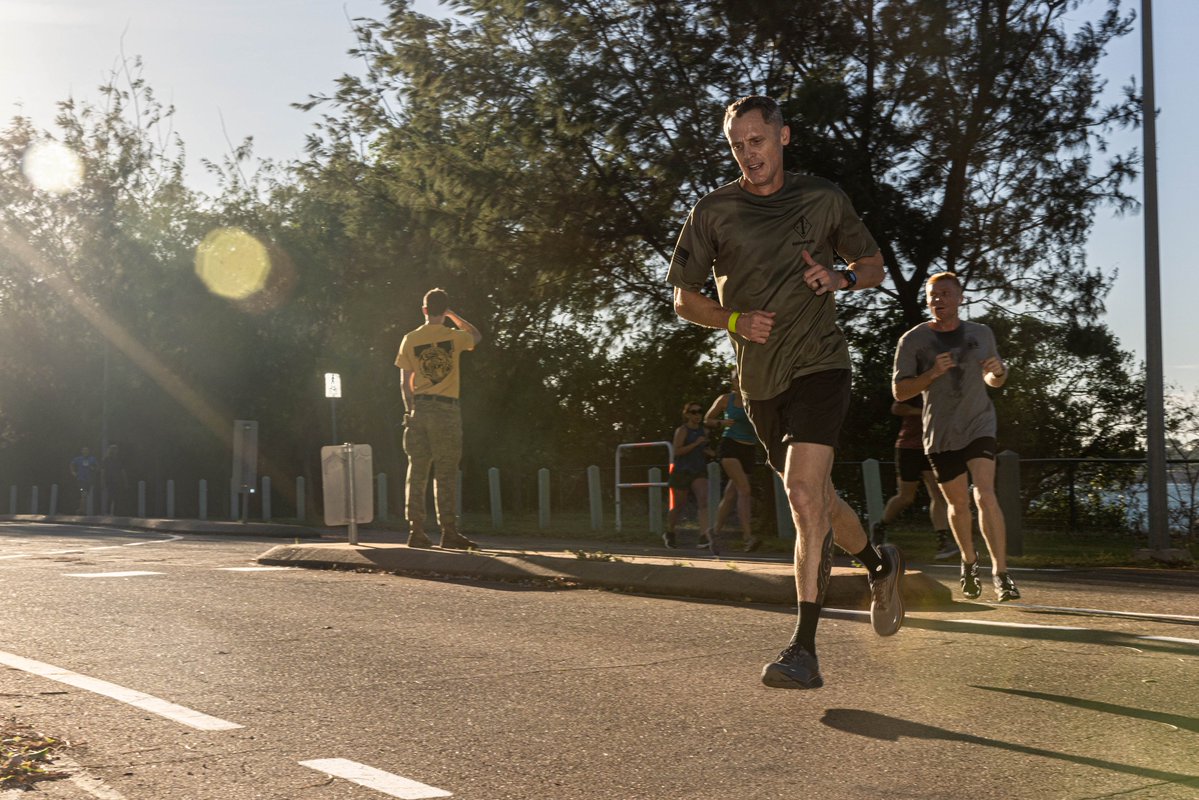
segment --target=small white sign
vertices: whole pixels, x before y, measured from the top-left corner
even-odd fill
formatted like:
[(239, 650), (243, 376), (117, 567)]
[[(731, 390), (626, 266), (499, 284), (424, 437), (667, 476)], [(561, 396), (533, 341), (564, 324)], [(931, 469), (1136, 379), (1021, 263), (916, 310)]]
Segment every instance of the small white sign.
[(341, 381), (339, 373), (325, 373), (325, 394), (327, 398), (341, 398)]

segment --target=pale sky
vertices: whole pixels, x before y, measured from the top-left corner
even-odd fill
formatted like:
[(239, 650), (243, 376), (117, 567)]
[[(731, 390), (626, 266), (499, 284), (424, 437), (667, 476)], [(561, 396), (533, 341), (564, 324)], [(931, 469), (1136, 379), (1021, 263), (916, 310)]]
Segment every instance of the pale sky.
[[(282, 161), (297, 158), (317, 116), (290, 108), (314, 93), (331, 93), (337, 76), (360, 68), (346, 53), (355, 44), (348, 18), (384, 16), (380, 0), (208, 0), (0, 0), (0, 26), (5, 42), (0, 49), (0, 121), (24, 113), (41, 128), (52, 129), (56, 101), (68, 98), (98, 100), (97, 88), (125, 54), (144, 59), (144, 77), (163, 103), (176, 106), (175, 128), (186, 144), (192, 185), (210, 189), (198, 166), (200, 157), (218, 160), (246, 136), (254, 136), (256, 156)], [(1188, 391), (1199, 391), (1199, 314), (1192, 305), (1199, 292), (1199, 272), (1185, 256), (1185, 230), (1199, 218), (1199, 194), (1192, 188), (1199, 176), (1199, 151), (1188, 141), (1199, 128), (1191, 34), (1199, 28), (1199, 3), (1194, 0), (1154, 0), (1154, 17), (1157, 102), (1163, 329), (1166, 381)], [(1088, 248), (1091, 265), (1121, 274), (1108, 301), (1107, 320), (1126, 349), (1144, 359), (1143, 218), (1140, 214), (1118, 219), (1104, 210), (1098, 214)], [(1119, 41), (1103, 62), (1113, 98), (1133, 74), (1140, 80), (1140, 32)], [(1114, 151), (1141, 146), (1140, 132), (1112, 139)], [(417, 0), (414, 7), (424, 13), (439, 13), (436, 0)]]

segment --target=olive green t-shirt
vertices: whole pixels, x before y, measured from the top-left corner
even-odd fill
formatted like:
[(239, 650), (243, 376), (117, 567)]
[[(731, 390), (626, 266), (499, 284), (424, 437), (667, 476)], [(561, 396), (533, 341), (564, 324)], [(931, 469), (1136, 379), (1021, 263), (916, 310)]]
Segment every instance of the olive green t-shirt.
[(832, 269), (837, 254), (848, 263), (875, 254), (879, 248), (853, 208), (848, 196), (832, 182), (813, 176), (785, 172), (784, 187), (765, 198), (743, 190), (736, 181), (720, 187), (699, 200), (688, 216), (676, 245), (668, 275), (669, 284), (687, 290), (699, 292), (710, 274), (714, 276), (720, 304), (730, 311), (775, 311), (774, 326), (766, 344), (755, 344), (730, 333), (736, 356), (741, 390), (745, 399), (764, 400), (780, 395), (796, 377), (831, 369), (849, 369), (851, 365), (847, 343), (837, 324), (833, 292), (817, 296), (802, 279), (807, 266), (801, 254), (806, 249), (815, 261)]

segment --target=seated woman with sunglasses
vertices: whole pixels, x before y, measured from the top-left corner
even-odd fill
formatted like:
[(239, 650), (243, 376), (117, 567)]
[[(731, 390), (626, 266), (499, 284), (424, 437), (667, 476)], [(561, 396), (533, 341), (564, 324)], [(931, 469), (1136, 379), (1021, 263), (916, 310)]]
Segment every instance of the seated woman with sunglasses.
[(671, 496), (666, 529), (663, 538), (668, 549), (676, 547), (675, 527), (679, 513), (686, 502), (688, 489), (695, 495), (699, 530), (706, 531), (708, 527), (708, 512), (707, 507), (708, 483), (705, 450), (708, 440), (702, 421), (704, 410), (697, 402), (687, 402), (684, 407), (683, 424), (676, 429), (673, 436), (673, 459), (668, 482)]

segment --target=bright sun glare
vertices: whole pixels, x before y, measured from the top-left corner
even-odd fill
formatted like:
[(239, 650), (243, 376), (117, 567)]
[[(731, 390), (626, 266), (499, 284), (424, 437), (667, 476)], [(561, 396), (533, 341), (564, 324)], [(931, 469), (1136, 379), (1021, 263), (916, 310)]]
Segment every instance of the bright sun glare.
[(44, 140), (35, 143), (28, 147), (22, 160), (22, 171), (31, 184), (38, 189), (53, 194), (63, 194), (71, 191), (78, 187), (82, 181), (84, 169), (81, 159), (70, 149), (61, 143), (51, 140)]
[(209, 233), (197, 248), (195, 262), (196, 273), (212, 293), (235, 300), (244, 300), (261, 291), (265, 286), (271, 270), (271, 260), (267, 248), (253, 236), (240, 228), (219, 228)]

